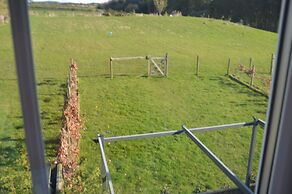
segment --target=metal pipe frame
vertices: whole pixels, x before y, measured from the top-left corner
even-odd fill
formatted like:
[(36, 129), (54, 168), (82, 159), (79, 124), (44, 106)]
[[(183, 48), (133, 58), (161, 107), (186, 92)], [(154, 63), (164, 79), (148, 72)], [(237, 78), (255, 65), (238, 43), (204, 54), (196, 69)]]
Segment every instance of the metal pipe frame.
[(262, 127), (265, 127), (266, 123), (267, 122), (262, 121), (264, 120), (259, 119), (257, 120), (258, 124)]
[[(133, 135), (121, 136), (112, 137), (104, 138), (104, 141), (107, 142), (121, 141), (132, 140), (147, 138), (151, 138), (165, 136), (173, 135), (177, 135), (181, 134), (185, 132), (184, 130), (171, 130), (173, 131), (156, 132), (152, 133), (138, 134)], [(247, 122), (230, 124), (213, 126), (207, 127), (193, 128), (189, 129), (190, 131), (199, 132), (211, 131), (218, 130), (222, 130), (232, 128), (241, 128), (247, 126), (252, 126), (257, 122), (255, 121), (251, 122)]]
[[(265, 122), (261, 120), (254, 117), (254, 122), (247, 122), (230, 124), (205, 127), (187, 129), (184, 125), (182, 130), (176, 130), (160, 132), (140, 134), (133, 135), (112, 137), (106, 138), (99, 134), (98, 135), (94, 142), (99, 143), (100, 151), (101, 151), (103, 176), (102, 178), (103, 184), (103, 190), (106, 191), (106, 184), (109, 184), (111, 194), (114, 194), (113, 185), (110, 176), (109, 170), (107, 165), (105, 153), (104, 148), (104, 143), (107, 142), (123, 141), (130, 140), (159, 137), (173, 135), (179, 135), (185, 133), (203, 150), (228, 177), (246, 194), (253, 194), (249, 187), (250, 183), (250, 177), (252, 170), (252, 164), (256, 140), (257, 127), (259, 125), (263, 127), (265, 126)], [(198, 138), (191, 133), (191, 131), (196, 132), (202, 132), (218, 130), (222, 130), (232, 128), (241, 128), (248, 126), (253, 126), (250, 148), (249, 153), (249, 158), (247, 172), (246, 181), (246, 185), (240, 181), (240, 180), (223, 162), (218, 159), (216, 155), (211, 152)]]
[(40, 193), (47, 194), (49, 193), (49, 187), (47, 167), (45, 161), (44, 143), (42, 136), (40, 119), (35, 79), (34, 66), (31, 42), (29, 21), (27, 0), (8, 0), (10, 13), (14, 47), (16, 65), (19, 91), (20, 95), (24, 125), (26, 146), (29, 160), (32, 178), (32, 192), (36, 194)]
[(147, 59), (146, 60), (150, 59), (157, 60), (164, 60), (167, 58), (163, 57), (158, 57), (144, 56), (146, 57), (142, 56), (136, 56), (134, 57), (110, 57), (110, 60), (115, 61), (131, 60), (137, 60), (141, 59), (143, 60)]
[(111, 180), (109, 169), (107, 163), (104, 147), (104, 138), (103, 136), (99, 134), (97, 138), (98, 141), (101, 154), (102, 162), (102, 168), (104, 171), (105, 175), (102, 175), (103, 181), (103, 190), (106, 191), (106, 182), (108, 183), (110, 191), (111, 194), (112, 194), (116, 193), (114, 191), (113, 184)]
[(259, 122), (256, 122), (253, 127), (252, 130), (251, 142), (250, 143), (249, 156), (247, 169), (246, 180), (245, 182), (248, 187), (250, 187), (251, 178), (252, 172), (252, 164), (255, 150), (256, 144), (256, 139), (257, 133)]
[(243, 183), (223, 162), (211, 151), (189, 130), (186, 126), (182, 126), (182, 127), (186, 134), (202, 151), (219, 167), (235, 185), (237, 185), (240, 190), (245, 194), (253, 194), (253, 193), (250, 188)]

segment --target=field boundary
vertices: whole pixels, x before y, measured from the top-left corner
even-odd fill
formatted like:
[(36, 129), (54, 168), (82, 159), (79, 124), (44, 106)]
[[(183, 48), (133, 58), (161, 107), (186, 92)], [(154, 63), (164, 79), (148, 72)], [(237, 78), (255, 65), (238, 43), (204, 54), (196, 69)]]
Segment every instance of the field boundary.
[[(64, 180), (66, 184), (69, 188), (73, 186), (72, 182), (75, 172), (78, 167), (78, 163), (80, 151), (79, 149), (80, 137), (80, 130), (82, 126), (81, 121), (80, 114), (80, 110), (78, 90), (77, 65), (72, 59), (69, 69), (69, 73), (67, 83), (67, 87), (63, 112), (63, 122), (61, 130), (60, 139), (60, 145), (58, 150), (57, 161), (58, 165), (62, 165), (61, 170), (62, 168), (62, 173)], [(63, 183), (57, 182), (56, 189), (61, 189)]]
[(259, 94), (267, 98), (269, 98), (268, 94), (267, 94), (264, 92), (244, 82), (240, 80), (233, 75), (228, 75), (230, 79), (246, 87)]
[[(271, 78), (267, 78), (261, 77), (256, 76), (256, 69), (254, 64), (253, 63), (253, 58), (250, 58), (249, 61), (249, 66), (247, 67), (240, 63), (239, 64), (235, 71), (231, 72), (231, 58), (228, 58), (226, 75), (230, 77), (229, 78), (238, 83), (245, 86), (253, 91), (266, 97), (269, 98), (269, 96), (268, 92), (265, 92), (263, 88), (258, 85), (255, 85), (254, 82), (256, 79), (261, 81), (264, 80), (264, 81), (265, 86), (268, 82), (269, 86), (271, 83)], [(276, 55), (272, 54), (270, 68), (269, 72), (270, 76), (272, 75), (274, 64), (275, 66), (275, 56)], [(245, 75), (247, 75), (249, 79), (248, 81), (244, 81), (241, 79), (240, 78), (240, 74), (238, 76), (238, 73), (242, 73)]]

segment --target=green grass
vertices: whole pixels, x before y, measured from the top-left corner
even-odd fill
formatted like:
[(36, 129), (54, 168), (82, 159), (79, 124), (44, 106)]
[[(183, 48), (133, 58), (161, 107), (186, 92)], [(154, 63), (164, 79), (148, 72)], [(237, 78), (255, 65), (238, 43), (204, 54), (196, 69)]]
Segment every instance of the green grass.
[[(253, 80), (253, 86), (261, 91), (266, 94), (269, 94), (270, 91), (271, 77), (270, 69), (266, 66), (268, 65), (264, 66), (266, 67), (260, 66), (259, 69), (257, 65), (255, 65), (255, 74)], [(238, 63), (233, 63), (231, 66), (230, 70), (230, 74), (233, 75), (245, 83), (249, 84), (251, 83), (251, 79), (250, 75), (239, 70), (239, 66), (240, 62)], [(242, 63), (246, 69), (246, 71), (249, 67), (249, 62), (248, 64), (246, 59), (245, 62), (246, 63)], [(266, 64), (269, 64), (268, 60), (267, 62), (266, 60)]]
[[(98, 17), (74, 16), (56, 12), (55, 17), (49, 17), (45, 14), (33, 15), (31, 21), (34, 53), (44, 137), (46, 141), (46, 157), (51, 163), (55, 158), (61, 124), (64, 89), (68, 68), (69, 58), (75, 58), (79, 66), (79, 85), (82, 117), (86, 129), (82, 132), (80, 166), (78, 177), (85, 193), (97, 193), (101, 192), (100, 159), (98, 146), (92, 141), (98, 132), (108, 136), (123, 135), (178, 129), (185, 123), (189, 128), (246, 121), (251, 121), (253, 115), (264, 119), (267, 106), (267, 99), (232, 81), (225, 76), (228, 56), (234, 60), (254, 58), (259, 68), (269, 70), (270, 53), (274, 52), (276, 41), (276, 34), (222, 21), (201, 18), (181, 17)], [(158, 193), (162, 191), (173, 193), (190, 193), (199, 191), (212, 190), (233, 185), (201, 151), (185, 136), (176, 136), (106, 144), (106, 151), (113, 181), (117, 193)], [(28, 169), (25, 157), (24, 137), (18, 99), (10, 32), (10, 26), (0, 26), (0, 79), (1, 92), (0, 97), (1, 154), (7, 152), (8, 156), (1, 158), (0, 172), (1, 176), (1, 192), (29, 193)], [(236, 173), (244, 180), (251, 130), (243, 128), (242, 130), (234, 129), (223, 131), (201, 133), (197, 136), (225, 162)], [(108, 62), (110, 56), (135, 56), (144, 55), (161, 56), (169, 52), (170, 60), (169, 78), (148, 78), (143, 76), (147, 71), (146, 61), (124, 63), (115, 63), (115, 77), (112, 81), (108, 77)], [(260, 147), (263, 133), (260, 129), (258, 139), (254, 170), (255, 175), (260, 153)], [(195, 60), (198, 53), (201, 59), (200, 77), (194, 76), (195, 68)], [(19, 179), (26, 182), (25, 186), (16, 184)], [(117, 74), (129, 74), (124, 77)], [(11, 160), (12, 153), (16, 159)], [(13, 185), (14, 190), (9, 186)], [(113, 35), (109, 36), (110, 31)]]
[(0, 0), (0, 15), (7, 15), (7, 1), (5, 0)]

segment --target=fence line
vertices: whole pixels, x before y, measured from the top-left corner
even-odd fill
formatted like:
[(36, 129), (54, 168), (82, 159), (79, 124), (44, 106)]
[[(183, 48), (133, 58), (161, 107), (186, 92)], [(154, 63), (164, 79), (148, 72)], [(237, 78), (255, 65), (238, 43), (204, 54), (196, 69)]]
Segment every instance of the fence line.
[[(169, 64), (168, 53), (165, 53), (167, 54), (163, 57), (154, 57), (148, 56), (142, 57), (144, 56), (125, 57), (110, 57), (109, 70), (110, 68), (110, 78), (113, 79), (114, 77), (114, 68), (113, 61), (117, 61), (134, 60), (147, 60), (147, 76), (150, 77), (150, 76), (156, 74), (164, 76), (162, 77), (166, 77), (168, 76)], [(156, 62), (155, 60), (160, 60), (160, 62)]]
[[(235, 75), (237, 74), (234, 72), (232, 74), (231, 69), (231, 60), (232, 59), (228, 58), (227, 67), (227, 73), (226, 73), (230, 78), (238, 83), (239, 83), (260, 94), (266, 97), (268, 97), (268, 93), (267, 93), (263, 91), (265, 89), (260, 89), (260, 87), (255, 85), (254, 82), (256, 78), (256, 68), (252, 58), (249, 59), (249, 66), (248, 68), (243, 65), (244, 64), (239, 64), (237, 68), (236, 66), (238, 72), (241, 72), (245, 74), (249, 77), (249, 81), (248, 82), (241, 80), (239, 75)], [(271, 69), (274, 62), (274, 55), (272, 55), (271, 67)], [(266, 84), (266, 81), (264, 78), (259, 77), (258, 79), (262, 81), (263, 80), (265, 81), (264, 84)], [(270, 79), (268, 77), (267, 81), (270, 83)]]
[[(80, 132), (81, 126), (80, 109), (78, 91), (77, 65), (73, 60), (72, 60), (69, 69), (66, 92), (63, 114), (63, 123), (60, 136), (60, 145), (58, 151), (57, 160), (58, 164), (57, 166), (61, 164), (62, 173), (61, 173), (66, 181), (70, 188), (70, 182), (72, 182), (74, 177), (75, 172), (78, 167), (79, 149)], [(60, 190), (61, 188), (60, 184), (57, 183), (56, 189)], [(61, 179), (59, 176), (58, 178), (60, 181)]]

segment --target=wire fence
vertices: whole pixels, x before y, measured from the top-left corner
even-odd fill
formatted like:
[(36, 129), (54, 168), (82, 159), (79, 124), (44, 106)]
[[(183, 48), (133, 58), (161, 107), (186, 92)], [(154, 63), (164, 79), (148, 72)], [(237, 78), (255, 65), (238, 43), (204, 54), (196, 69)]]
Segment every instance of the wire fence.
[(230, 57), (228, 60), (227, 66), (227, 70), (226, 74), (230, 76), (233, 79), (266, 96), (270, 95), (269, 94), (270, 87), (272, 78), (273, 68), (275, 62), (275, 58), (274, 54), (272, 54), (270, 67), (269, 70), (265, 69), (266, 70), (260, 69), (262, 68), (257, 69), (256, 63), (254, 63), (252, 58), (249, 59), (249, 63), (245, 64), (240, 62), (236, 63), (232, 63)]

